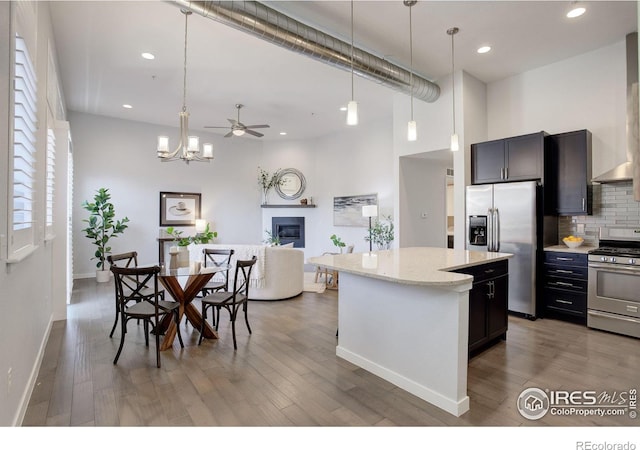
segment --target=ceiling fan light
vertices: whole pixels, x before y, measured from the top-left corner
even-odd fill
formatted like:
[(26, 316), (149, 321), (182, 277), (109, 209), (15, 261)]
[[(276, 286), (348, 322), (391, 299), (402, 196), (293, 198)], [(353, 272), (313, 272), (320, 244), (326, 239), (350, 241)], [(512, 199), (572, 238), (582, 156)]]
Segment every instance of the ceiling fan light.
[(347, 125), (352, 125), (350, 126), (358, 125), (358, 104), (357, 102), (352, 100), (348, 103), (347, 110)]
[(235, 129), (232, 131), (233, 135), (238, 136), (243, 136), (245, 134), (245, 130), (241, 129)]
[(458, 135), (455, 133), (451, 135), (450, 150), (453, 152), (457, 152), (459, 149), (459, 144)]
[(413, 120), (412, 120), (408, 122), (407, 133), (407, 137), (408, 141), (416, 141), (417, 139), (417, 126), (415, 121)]

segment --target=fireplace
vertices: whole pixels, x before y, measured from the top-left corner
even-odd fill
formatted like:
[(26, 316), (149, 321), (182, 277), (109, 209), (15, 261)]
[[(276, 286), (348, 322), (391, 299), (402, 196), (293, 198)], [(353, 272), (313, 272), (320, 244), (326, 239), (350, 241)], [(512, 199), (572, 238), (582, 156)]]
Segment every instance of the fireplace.
[(281, 245), (287, 244), (293, 242), (295, 248), (304, 248), (305, 244), (305, 217), (272, 217), (272, 235), (279, 237)]

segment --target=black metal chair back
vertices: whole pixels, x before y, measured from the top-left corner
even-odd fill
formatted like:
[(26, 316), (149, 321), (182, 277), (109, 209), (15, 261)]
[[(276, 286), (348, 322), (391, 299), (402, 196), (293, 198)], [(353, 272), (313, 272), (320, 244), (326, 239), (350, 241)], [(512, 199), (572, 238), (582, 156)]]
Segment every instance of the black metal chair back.
[[(133, 319), (142, 320), (144, 325), (145, 343), (149, 346), (149, 328), (153, 325), (156, 344), (156, 357), (157, 367), (160, 368), (160, 326), (161, 322), (167, 314), (173, 314), (178, 325), (178, 314), (179, 302), (162, 302), (158, 286), (158, 275), (161, 268), (157, 266), (145, 267), (120, 267), (112, 264), (111, 271), (114, 275), (116, 290), (116, 300), (119, 312), (121, 325), (121, 342), (113, 363), (117, 363), (124, 344), (128, 321)], [(133, 278), (139, 281), (139, 285), (131, 287), (125, 282)], [(142, 290), (152, 288), (153, 293), (142, 295)], [(183, 344), (179, 328), (178, 327), (178, 336), (183, 347)], [(135, 304), (131, 305), (134, 300)]]

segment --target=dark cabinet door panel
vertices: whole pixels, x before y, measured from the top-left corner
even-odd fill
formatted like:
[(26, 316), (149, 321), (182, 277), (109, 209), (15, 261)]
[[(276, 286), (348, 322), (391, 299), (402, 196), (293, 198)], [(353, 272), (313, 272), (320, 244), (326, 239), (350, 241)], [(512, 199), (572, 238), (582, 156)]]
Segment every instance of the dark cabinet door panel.
[(504, 140), (496, 140), (476, 144), (472, 144), (471, 149), (472, 171), (472, 182), (476, 184), (500, 182), (503, 181), (503, 173), (505, 165), (504, 150)]
[(517, 181), (539, 179), (543, 179), (544, 132), (515, 137), (506, 139), (505, 150), (506, 158), (506, 178), (510, 181)]

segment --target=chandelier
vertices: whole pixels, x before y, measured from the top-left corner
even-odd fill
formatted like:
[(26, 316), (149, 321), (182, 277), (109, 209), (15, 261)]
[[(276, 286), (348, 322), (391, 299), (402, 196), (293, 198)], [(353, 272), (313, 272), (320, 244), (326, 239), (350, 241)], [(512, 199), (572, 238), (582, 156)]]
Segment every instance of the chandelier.
[(188, 122), (189, 114), (186, 107), (187, 75), (187, 21), (191, 11), (182, 8), (181, 11), (185, 16), (184, 60), (183, 97), (183, 105), (182, 110), (179, 114), (180, 126), (180, 140), (177, 148), (173, 151), (169, 151), (169, 140), (168, 136), (158, 136), (157, 149), (157, 155), (162, 162), (182, 160), (188, 163), (192, 161), (201, 161), (208, 162), (213, 159), (213, 145), (209, 143), (203, 144), (202, 154), (200, 151), (199, 138), (196, 136), (189, 136)]

